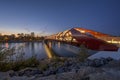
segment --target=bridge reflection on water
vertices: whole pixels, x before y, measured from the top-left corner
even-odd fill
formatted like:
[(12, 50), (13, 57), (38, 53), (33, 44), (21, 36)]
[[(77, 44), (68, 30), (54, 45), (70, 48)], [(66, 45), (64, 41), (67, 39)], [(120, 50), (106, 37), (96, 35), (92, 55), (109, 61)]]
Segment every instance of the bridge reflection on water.
[[(50, 58), (58, 56), (71, 57), (75, 57), (79, 55), (80, 53), (80, 49), (81, 51), (80, 47), (72, 46), (74, 45), (66, 44), (61, 42), (53, 41), (46, 41), (44, 44), (44, 46), (47, 56)], [(91, 55), (97, 52), (98, 51), (87, 49), (88, 53), (88, 55)]]
[[(73, 57), (77, 55), (78, 53), (79, 55), (79, 48), (76, 47), (68, 44), (66, 44), (59, 42), (51, 41), (53, 42), (46, 42), (48, 43), (42, 42), (32, 42), (18, 43), (0, 43), (1, 48), (2, 47), (9, 48), (13, 48), (13, 46), (16, 50), (20, 47), (22, 47), (22, 52), (26, 53), (23, 55), (25, 59), (29, 58), (33, 55), (36, 55), (37, 59), (51, 58), (57, 56), (69, 57)], [(15, 54), (14, 57), (18, 55), (20, 54)], [(17, 50), (16, 52), (18, 52)]]
[(51, 43), (48, 44), (48, 45), (44, 43), (44, 47), (47, 55), (49, 57), (47, 58), (52, 58), (57, 56), (53, 50), (52, 47)]

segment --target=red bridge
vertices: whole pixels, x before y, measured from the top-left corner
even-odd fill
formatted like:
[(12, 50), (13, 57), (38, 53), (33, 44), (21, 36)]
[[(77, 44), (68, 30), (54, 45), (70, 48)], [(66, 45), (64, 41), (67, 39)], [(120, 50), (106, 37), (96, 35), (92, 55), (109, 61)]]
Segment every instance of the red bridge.
[(117, 51), (118, 49), (119, 48), (115, 45), (107, 42), (99, 38), (102, 37), (110, 37), (110, 35), (102, 33), (87, 29), (81, 28), (74, 28), (61, 32), (58, 33), (50, 36), (45, 37), (45, 40), (52, 41), (58, 41), (70, 44), (76, 46), (84, 45), (86, 48), (94, 50), (103, 51)]

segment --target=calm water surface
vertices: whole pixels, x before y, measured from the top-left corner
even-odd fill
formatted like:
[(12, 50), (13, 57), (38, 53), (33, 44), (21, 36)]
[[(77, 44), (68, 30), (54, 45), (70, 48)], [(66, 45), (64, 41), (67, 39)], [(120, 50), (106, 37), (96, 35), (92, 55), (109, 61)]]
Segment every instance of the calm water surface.
[[(22, 52), (24, 52), (24, 58), (29, 58), (33, 55), (36, 55), (37, 59), (41, 59), (49, 57), (49, 54), (47, 50), (46, 52), (46, 49), (44, 45), (44, 43), (40, 42), (26, 42), (24, 43), (0, 43), (1, 46), (7, 48), (11, 48), (15, 47), (17, 50), (20, 46), (22, 48)], [(66, 44), (62, 44), (58, 42), (56, 43), (49, 43), (49, 49), (51, 49), (52, 47), (52, 49), (55, 54), (55, 55), (59, 56), (70, 57), (77, 56), (75, 55), (79, 52), (79, 48), (75, 48), (72, 46)]]

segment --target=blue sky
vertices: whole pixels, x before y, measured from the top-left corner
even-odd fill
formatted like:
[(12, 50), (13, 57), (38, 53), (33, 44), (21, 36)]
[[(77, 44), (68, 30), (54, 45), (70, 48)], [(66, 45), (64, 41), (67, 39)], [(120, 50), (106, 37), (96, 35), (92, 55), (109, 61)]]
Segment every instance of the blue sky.
[(120, 35), (120, 1), (118, 0), (0, 0), (0, 33), (18, 33), (22, 32), (26, 33), (33, 32), (33, 31), (37, 33), (51, 34), (66, 30), (74, 27), (81, 27), (90, 29), (105, 33), (115, 35)]

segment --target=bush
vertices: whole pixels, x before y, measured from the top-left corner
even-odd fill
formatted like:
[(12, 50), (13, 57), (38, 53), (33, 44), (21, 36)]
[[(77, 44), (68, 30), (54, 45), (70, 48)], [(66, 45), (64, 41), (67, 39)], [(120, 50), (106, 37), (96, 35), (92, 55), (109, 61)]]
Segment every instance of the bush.
[(17, 71), (21, 69), (23, 69), (27, 67), (37, 67), (39, 65), (39, 61), (34, 57), (32, 57), (30, 58), (22, 61), (10, 62), (0, 62), (0, 71), (5, 71), (12, 70)]
[(88, 52), (87, 48), (83, 45), (80, 46), (79, 59), (80, 61), (84, 61), (88, 56)]
[(44, 71), (48, 69), (48, 64), (39, 64), (38, 67), (41, 71)]

